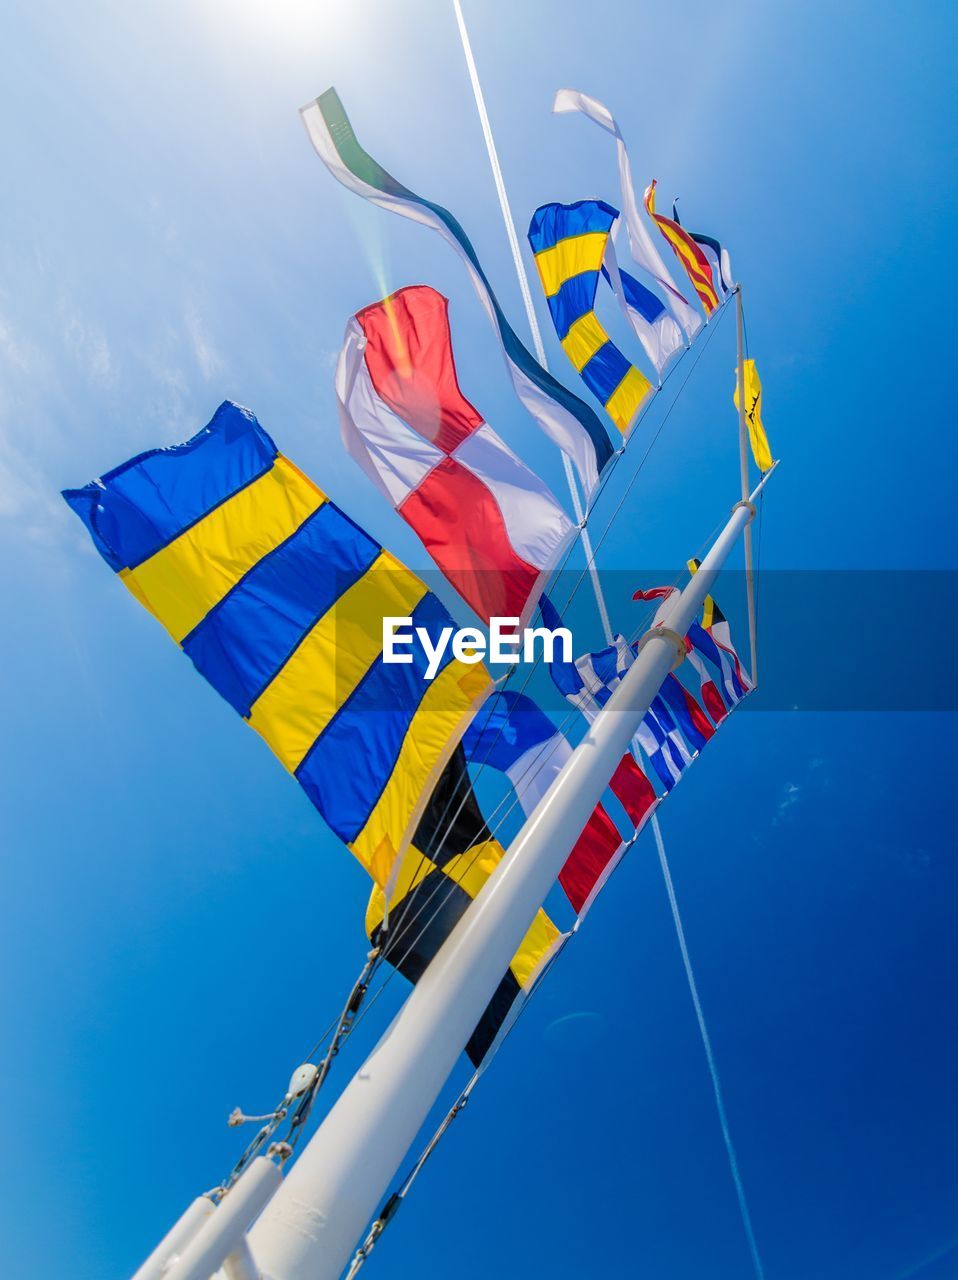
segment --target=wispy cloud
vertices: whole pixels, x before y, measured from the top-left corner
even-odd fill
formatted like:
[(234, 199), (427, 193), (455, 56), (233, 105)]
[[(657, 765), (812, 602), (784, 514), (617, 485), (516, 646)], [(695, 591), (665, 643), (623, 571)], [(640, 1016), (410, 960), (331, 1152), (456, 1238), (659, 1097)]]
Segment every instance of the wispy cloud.
[(64, 343), (86, 379), (95, 385), (105, 387), (112, 385), (116, 377), (115, 361), (110, 345), (105, 335), (99, 328), (88, 321), (78, 311), (66, 311), (64, 315)]
[(0, 356), (6, 365), (18, 371), (29, 372), (33, 362), (30, 348), (16, 333), (12, 325), (4, 316), (0, 315)]
[(795, 819), (809, 789), (814, 797), (827, 790), (833, 785), (833, 780), (828, 772), (826, 758), (816, 755), (810, 759), (802, 774), (797, 780), (793, 779), (786, 781), (775, 809), (772, 820), (773, 825), (777, 826)]
[(224, 362), (212, 342), (195, 304), (189, 304), (185, 316), (185, 327), (190, 340), (194, 357), (204, 379), (210, 381), (221, 373), (224, 367)]
[(782, 797), (777, 806), (773, 824), (778, 825), (794, 816), (794, 811), (798, 805), (802, 790), (801, 785), (788, 781), (785, 785)]
[(8, 434), (0, 421), (0, 519), (16, 521), (19, 535), (36, 544), (49, 545), (58, 542), (67, 523), (67, 510), (57, 494), (41, 471), (12, 446)]

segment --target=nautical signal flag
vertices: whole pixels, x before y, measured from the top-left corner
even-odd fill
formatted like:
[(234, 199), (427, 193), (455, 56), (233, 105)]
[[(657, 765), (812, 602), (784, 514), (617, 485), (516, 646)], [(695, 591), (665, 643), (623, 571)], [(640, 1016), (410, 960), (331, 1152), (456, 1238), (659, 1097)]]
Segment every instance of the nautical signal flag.
[(637, 732), (637, 737), (653, 768), (662, 782), (666, 792), (671, 790), (693, 758), (692, 754), (683, 739), (669, 708), (660, 694), (653, 701)]
[[(531, 697), (525, 694), (501, 689), (483, 705), (464, 736), (463, 744), (467, 759), (481, 768), (488, 766), (508, 776), (525, 815), (532, 813), (573, 752), (569, 742)], [(577, 915), (582, 918), (628, 847), (602, 803), (597, 803), (559, 875), (559, 882)], [(637, 831), (654, 807), (656, 793), (631, 755), (624, 756), (607, 784)]]
[(658, 296), (618, 265), (610, 236), (602, 274), (612, 288), (625, 315), (660, 377), (672, 358), (685, 348), (684, 337), (680, 327)]
[[(726, 717), (728, 708), (703, 658), (707, 658), (722, 678), (731, 705), (740, 700), (746, 691), (736, 675), (737, 654), (733, 663), (732, 652), (723, 652), (699, 622), (694, 622), (685, 636), (686, 657), (699, 678), (702, 703), (716, 726)], [(674, 677), (670, 677), (661, 688), (662, 695), (673, 710), (689, 742), (699, 751), (711, 735), (711, 728), (700, 706)], [(633, 600), (662, 601), (652, 626), (663, 620), (662, 610), (677, 588), (671, 585), (635, 590)], [(731, 645), (728, 626), (711, 597), (707, 597), (703, 611), (711, 620), (718, 616), (725, 625), (724, 639)], [(689, 560), (688, 565), (690, 572), (697, 572), (699, 560)], [(686, 700), (686, 713), (677, 702), (679, 696)]]
[[(709, 263), (712, 273), (712, 277), (716, 290), (724, 301), (735, 287), (728, 250), (715, 238), (706, 234), (688, 231), (688, 235), (699, 246)], [(677, 227), (681, 227), (677, 204), (677, 200), (673, 200), (672, 217)]]
[(555, 95), (553, 113), (579, 112), (614, 137), (616, 142), (622, 208), (625, 219), (632, 259), (663, 291), (670, 310), (691, 341), (702, 327), (701, 317), (678, 289), (641, 217), (633, 186), (629, 156), (623, 135), (615, 118), (604, 103), (579, 91), (561, 88)]
[[(764, 473), (772, 467), (773, 461), (762, 419), (762, 386), (754, 359), (743, 359), (742, 378), (745, 396), (745, 417), (752, 454), (756, 464), (760, 471)], [(736, 409), (740, 407), (738, 369), (736, 369), (735, 387), (733, 399)]]
[[(381, 888), (374, 888), (367, 908), (366, 929), (372, 943), (384, 945), (383, 957), (412, 982), (416, 983), (499, 863), (504, 851), (485, 823), (470, 782), (462, 747), (458, 747), (444, 770), (420, 820), (390, 898), (388, 929), (382, 933), (386, 896)], [(537, 913), (465, 1049), (469, 1058), (477, 1068), (502, 1038), (564, 937), (541, 908)]]
[[(685, 638), (687, 658), (699, 679), (702, 704), (717, 727), (726, 717), (728, 710), (712, 674), (704, 662), (702, 654), (693, 642), (691, 630)], [(701, 632), (701, 627), (695, 623), (693, 628)], [(717, 659), (718, 653), (717, 648), (713, 647)]]
[[(697, 753), (715, 733), (702, 707), (671, 672), (663, 683), (637, 733), (638, 740), (668, 792)], [(610, 699), (636, 657), (637, 644), (629, 644), (623, 636), (615, 635), (612, 643), (601, 650), (581, 655), (572, 662), (553, 661), (548, 665), (557, 690), (592, 723)], [(559, 623), (559, 614), (545, 595), (541, 603), (544, 623), (552, 629)], [(636, 598), (667, 600), (673, 589), (665, 587), (636, 593)], [(709, 640), (712, 649), (717, 652), (717, 646)]]
[(656, 182), (654, 179), (645, 192), (645, 206), (648, 213), (672, 248), (687, 274), (708, 316), (712, 314), (720, 304), (711, 265), (702, 248), (677, 221), (657, 212), (655, 208), (655, 192)]
[(576, 531), (547, 486), (517, 458), (465, 397), (459, 388), (449, 326), (447, 299), (428, 286), (410, 286), (358, 312), (348, 324), (336, 375), (341, 431), (346, 449), (396, 510), (417, 533), (444, 575), (486, 624), (493, 617), (518, 617), (524, 627), (548, 576)]
[[(693, 623), (688, 632), (688, 638), (697, 652), (704, 656), (722, 676), (722, 684), (727, 702), (731, 706), (742, 700), (753, 687), (742, 665), (731, 638), (730, 627), (726, 618), (712, 596), (708, 595), (705, 599), (700, 623)], [(696, 557), (686, 563), (691, 574), (695, 574), (701, 563)]]
[(596, 294), (612, 227), (618, 215), (614, 208), (598, 200), (584, 200), (569, 205), (551, 203), (540, 207), (532, 217), (528, 236), (555, 329), (565, 352), (587, 387), (599, 400), (620, 432), (627, 437), (653, 385), (616, 347), (595, 314)]
[(548, 373), (521, 342), (507, 320), (469, 238), (457, 218), (440, 204), (423, 198), (398, 181), (361, 147), (336, 91), (331, 88), (300, 110), (304, 124), (315, 150), (334, 177), (347, 188), (380, 207), (428, 227), (440, 234), (459, 256), (465, 266), (498, 339), (516, 395), (544, 433), (573, 460), (587, 497), (593, 492), (602, 469), (614, 453), (611, 440), (595, 412)]
[(453, 619), (420, 580), (339, 509), (277, 448), (250, 411), (225, 401), (205, 428), (184, 444), (143, 453), (81, 489), (65, 491), (63, 496), (87, 527), (99, 552), (140, 603), (158, 619), (206, 679), (260, 735), (376, 882), (385, 887), (395, 875), (433, 787), (492, 682), (484, 666), (463, 664), (447, 656), (433, 681), (423, 679), (427, 657), (416, 632), (408, 665), (382, 662), (382, 618), (408, 615), (434, 639)]

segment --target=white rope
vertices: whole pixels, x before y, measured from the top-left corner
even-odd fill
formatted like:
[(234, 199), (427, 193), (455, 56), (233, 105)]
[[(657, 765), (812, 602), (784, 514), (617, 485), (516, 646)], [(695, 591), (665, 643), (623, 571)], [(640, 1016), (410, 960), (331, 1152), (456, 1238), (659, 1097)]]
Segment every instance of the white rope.
[(657, 814), (652, 813), (651, 823), (661, 868), (667, 891), (676, 933), (708, 1067), (724, 1142), (746, 1236), (758, 1280), (764, 1280), (764, 1273), (753, 1229), (745, 1192), (729, 1127), (718, 1071), (692, 966)]
[[(541, 331), (535, 311), (527, 274), (523, 263), (514, 219), (505, 186), (504, 179), (462, 10), (460, 0), (452, 0), (475, 101), (523, 303), (537, 358), (542, 367), (548, 370), (548, 362)], [(562, 451), (562, 460), (576, 522), (580, 527), (580, 536), (590, 575), (602, 624), (609, 643), (612, 635), (609, 618), (599, 581), (590, 535), (584, 525), (584, 510), (569, 457)]]

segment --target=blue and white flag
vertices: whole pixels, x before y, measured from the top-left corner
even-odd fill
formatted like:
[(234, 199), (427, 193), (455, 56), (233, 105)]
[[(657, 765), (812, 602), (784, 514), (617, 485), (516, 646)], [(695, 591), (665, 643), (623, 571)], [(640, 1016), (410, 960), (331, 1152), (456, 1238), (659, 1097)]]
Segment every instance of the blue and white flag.
[(637, 736), (644, 752), (667, 792), (671, 790), (693, 758), (682, 738), (670, 711), (660, 695), (653, 700), (649, 711), (640, 725)]
[[(577, 708), (590, 723), (594, 721), (602, 707), (608, 702), (625, 673), (634, 661), (635, 653), (623, 636), (616, 634), (612, 644), (599, 651), (584, 654), (569, 663), (556, 659), (549, 664), (551, 676), (556, 686), (570, 704)], [(562, 625), (560, 616), (548, 597), (544, 595), (540, 599), (540, 608), (545, 626), (552, 630)]]
[[(636, 735), (639, 743), (666, 789), (670, 790), (688, 765), (714, 733), (714, 729), (699, 703), (671, 671), (663, 683)], [(591, 724), (609, 700), (636, 657), (638, 646), (616, 634), (612, 644), (598, 651), (582, 655), (572, 662), (554, 661), (549, 664), (552, 680), (568, 702), (579, 710)], [(543, 595), (540, 604), (544, 624), (552, 630), (561, 625), (561, 618), (549, 599)], [(712, 642), (712, 649), (717, 657), (720, 649)]]
[(572, 750), (566, 738), (532, 699), (525, 694), (505, 689), (494, 695), (475, 718), (462, 739), (467, 760), (481, 767), (486, 765), (508, 776), (524, 813), (528, 815), (533, 811), (569, 758)]
[(673, 357), (685, 348), (685, 339), (680, 327), (658, 296), (618, 266), (611, 237), (607, 246), (602, 272), (614, 292), (622, 310), (660, 377)]
[(721, 676), (721, 687), (726, 705), (732, 707), (743, 698), (750, 689), (734, 649), (718, 642), (709, 631), (698, 622), (693, 622), (688, 631), (688, 637), (695, 651), (707, 660)]

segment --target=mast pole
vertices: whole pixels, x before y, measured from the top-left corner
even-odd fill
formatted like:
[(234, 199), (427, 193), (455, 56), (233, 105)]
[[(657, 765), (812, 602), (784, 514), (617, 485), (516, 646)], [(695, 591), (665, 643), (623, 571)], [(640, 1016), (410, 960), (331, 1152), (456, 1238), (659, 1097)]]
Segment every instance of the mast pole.
[[(749, 490), (747, 429), (744, 380), (743, 299), (742, 287), (739, 283), (736, 287), (737, 347), (737, 373), (739, 424), (739, 451), (742, 500), (747, 499)], [(744, 550), (750, 649), (750, 670), (752, 685), (757, 686), (758, 680), (757, 657), (757, 631), (751, 526), (747, 525), (744, 534)]]
[(728, 522), (684, 590), (675, 595), (660, 624), (643, 635), (636, 660), (533, 814), (529, 817), (477, 899), (455, 927), (362, 1067), (348, 1084), (249, 1234), (250, 1247), (264, 1280), (337, 1280), (342, 1272), (499, 983), (531, 921), (546, 896), (669, 670), (685, 652), (683, 639), (737, 539), (755, 512), (751, 500), (735, 504)]

